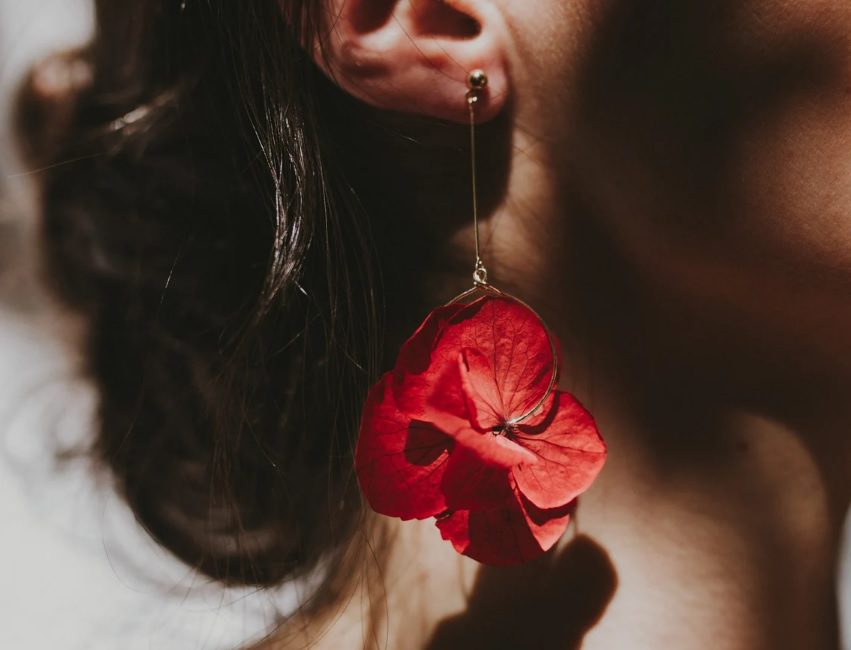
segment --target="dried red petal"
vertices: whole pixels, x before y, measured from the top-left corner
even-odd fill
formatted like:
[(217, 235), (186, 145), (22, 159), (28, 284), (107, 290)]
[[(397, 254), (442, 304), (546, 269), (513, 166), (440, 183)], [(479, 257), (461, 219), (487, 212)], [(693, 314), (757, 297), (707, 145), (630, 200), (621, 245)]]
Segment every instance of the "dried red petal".
[(437, 516), (440, 533), (462, 553), (487, 564), (510, 565), (535, 559), (554, 545), (565, 530), (576, 497), (590, 486), (605, 461), (606, 449), (590, 415), (571, 395), (552, 390), (554, 363), (557, 377), (561, 351), (538, 317), (525, 305), (508, 297), (487, 295), (468, 304), (455, 304), (435, 309), (402, 348), (395, 368), (371, 391), (362, 421), (356, 461), (360, 483), (369, 502), (380, 513), (405, 519)]
[[(451, 408), (449, 412), (465, 418), (465, 411), (460, 391), (450, 384), (459, 380), (452, 364), (442, 363), (446, 360), (440, 355), (447, 350), (435, 350), (454, 320), (459, 319), (463, 321), (467, 312), (477, 310), (482, 298), (468, 305), (457, 303), (437, 308), (431, 312), (414, 334), (403, 344), (393, 371), (394, 396), (400, 409), (414, 418), (431, 421), (429, 402), (434, 391), (438, 390)], [(454, 358), (457, 360), (457, 350)]]
[(441, 486), (453, 440), (429, 424), (413, 420), (397, 409), (394, 399), (389, 373), (369, 393), (362, 418), (355, 462), (360, 486), (371, 507), (378, 513), (405, 519), (422, 519), (438, 515), (448, 509)]
[(477, 461), (483, 464), (510, 469), (522, 463), (536, 463), (538, 459), (535, 455), (516, 442), (503, 435), (495, 435), (491, 433), (481, 433), (472, 429), (468, 429), (457, 434), (454, 438), (456, 449), (465, 449), (474, 453)]
[[(435, 409), (467, 419), (467, 406), (456, 386), (458, 356), (463, 350), (475, 351), (489, 361), (487, 367), (477, 363), (469, 375), (472, 383), (497, 392), (498, 404), (483, 404), (484, 410), (498, 416), (504, 421), (523, 415), (537, 404), (546, 393), (553, 373), (554, 356), (549, 334), (537, 316), (527, 307), (509, 298), (486, 296), (458, 309), (443, 308), (435, 311), (428, 321), (404, 346), (395, 370), (397, 402), (402, 410), (412, 416), (427, 421), (433, 421)], [(435, 402), (434, 392), (437, 386), (440, 392)], [(430, 347), (425, 341), (429, 336), (433, 337)]]
[(557, 391), (557, 397), (546, 419), (534, 427), (519, 425), (512, 435), (514, 440), (537, 457), (537, 463), (523, 463), (512, 469), (519, 491), (539, 508), (557, 508), (571, 501), (588, 489), (604, 465), (606, 454), (606, 447), (589, 412), (569, 393)]
[(531, 561), (541, 556), (554, 545), (563, 534), (569, 522), (573, 503), (556, 510), (541, 510), (524, 500), (519, 494), (514, 500), (504, 507), (486, 510), (463, 510), (454, 512), (436, 522), (443, 538), (451, 542), (457, 551), (480, 562), (495, 566), (509, 566)]
[(494, 386), (501, 403), (492, 405), (496, 414), (507, 420), (524, 415), (537, 404), (547, 393), (556, 363), (549, 334), (540, 319), (527, 307), (518, 302), (504, 298), (497, 298), (486, 301), (475, 318), (470, 320), (470, 326), (461, 332), (462, 349), (474, 350), (491, 363), (487, 365), (478, 364), (470, 368), (470, 378), (474, 384)]
[(457, 445), (451, 455), (442, 482), (442, 486), (446, 499), (448, 510), (473, 510), (490, 509), (503, 507), (514, 499), (514, 495), (509, 485), (509, 468), (483, 463), (480, 457), (471, 451)]
[(494, 566), (510, 566), (530, 561), (540, 556), (544, 552), (533, 536), (519, 505), (496, 509), (472, 511), (467, 510), (457, 511), (447, 517), (436, 521), (443, 539), (451, 542), (458, 552), (482, 563)]
[(505, 425), (506, 419), (502, 412), (502, 397), (499, 387), (492, 375), (491, 363), (480, 351), (472, 349), (463, 349), (459, 361), (459, 371), (469, 419), (480, 431), (492, 431)]
[(431, 361), (431, 354), (436, 342), (441, 336), (448, 324), (461, 312), (475, 305), (475, 302), (468, 305), (460, 302), (441, 306), (431, 311), (423, 322), (418, 328), (401, 347), (396, 363), (395, 370), (396, 374), (417, 375), (426, 371)]
[(521, 494), (519, 500), (527, 522), (536, 540), (541, 547), (543, 551), (547, 551), (555, 545), (565, 532), (576, 506), (576, 500), (557, 508), (549, 509), (542, 509), (537, 507)]

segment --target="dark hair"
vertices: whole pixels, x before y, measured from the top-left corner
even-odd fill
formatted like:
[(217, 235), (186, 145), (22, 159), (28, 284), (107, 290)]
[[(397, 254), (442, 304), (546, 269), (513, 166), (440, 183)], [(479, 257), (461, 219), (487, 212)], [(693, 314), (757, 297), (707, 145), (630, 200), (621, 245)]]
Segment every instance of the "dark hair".
[[(90, 46), (67, 56), (90, 65), (90, 82), (62, 100), (63, 129), (44, 130), (50, 116), (45, 99), (31, 88), (23, 94), (19, 116), (31, 161), (42, 169), (43, 237), (48, 278), (61, 300), (87, 317), (89, 370), (101, 393), (98, 453), (113, 471), (123, 494), (150, 535), (189, 564), (223, 582), (270, 585), (323, 565), (330, 581), (346, 573), (347, 559), (358, 558), (355, 530), (364, 519), (350, 460), (362, 396), (402, 332), (421, 318), (419, 268), (429, 268), (428, 251), (437, 250), (426, 226), (395, 218), (418, 190), (405, 185), (406, 173), (392, 178), (378, 151), (421, 146), (326, 81), (302, 47), (319, 31), (318, 1), (287, 1), (285, 21), (277, 1), (235, 2), (228, 0), (101, 0), (96, 3), (97, 32)], [(384, 337), (383, 313), (405, 315), (391, 321)], [(443, 183), (457, 171), (445, 166), (436, 182)], [(394, 271), (382, 277), (375, 260)]]

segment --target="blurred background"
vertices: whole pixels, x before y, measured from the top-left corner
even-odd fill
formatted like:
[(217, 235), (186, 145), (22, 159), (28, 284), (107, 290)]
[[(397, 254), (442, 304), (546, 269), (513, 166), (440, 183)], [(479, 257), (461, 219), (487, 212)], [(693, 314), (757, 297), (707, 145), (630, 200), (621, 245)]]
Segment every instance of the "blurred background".
[(17, 87), (33, 62), (53, 52), (84, 43), (91, 33), (93, 20), (91, 0), (0, 0), (0, 265), (2, 290), (8, 304), (11, 293), (17, 293), (17, 298), (26, 301), (32, 299), (31, 286), (22, 287), (23, 273), (32, 270), (31, 257), (25, 254), (26, 240), (32, 237), (34, 224), (33, 177), (19, 163), (15, 153), (15, 139), (11, 119)]

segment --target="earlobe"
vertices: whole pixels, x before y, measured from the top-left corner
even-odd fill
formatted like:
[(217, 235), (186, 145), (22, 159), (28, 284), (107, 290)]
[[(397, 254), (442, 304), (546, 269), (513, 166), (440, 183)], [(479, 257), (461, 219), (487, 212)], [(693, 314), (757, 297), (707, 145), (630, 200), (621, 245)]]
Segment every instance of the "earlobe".
[(475, 69), (486, 70), (490, 82), (477, 107), (477, 115), (482, 122), (494, 117), (505, 107), (508, 91), (508, 77), (505, 53), (507, 33), (501, 14), (490, 2), (471, 0), (329, 0), (326, 5), (326, 31), (315, 51), (316, 62), (340, 87), (361, 100), (382, 109), (423, 115), (464, 123), (469, 117), (465, 96), (468, 76)]

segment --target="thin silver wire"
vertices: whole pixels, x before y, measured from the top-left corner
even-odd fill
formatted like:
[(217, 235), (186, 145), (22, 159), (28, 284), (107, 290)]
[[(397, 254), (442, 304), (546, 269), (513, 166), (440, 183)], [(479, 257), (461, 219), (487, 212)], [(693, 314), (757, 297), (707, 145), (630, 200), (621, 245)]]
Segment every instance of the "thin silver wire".
[(471, 167), (471, 185), (472, 207), (474, 227), (475, 251), (475, 263), (473, 277), (476, 285), (487, 285), (487, 270), (481, 257), (480, 242), (480, 232), (478, 214), (477, 156), (476, 149), (476, 119), (475, 108), (479, 98), (477, 89), (471, 89), (466, 96), (469, 110)]
[(471, 162), (471, 182), (473, 215), (475, 234), (475, 244), (476, 266), (481, 262), (480, 251), (480, 242), (478, 216), (477, 167), (476, 141), (475, 122), (475, 108), (478, 98), (473, 90), (468, 96), (467, 102), (469, 107), (470, 125), (470, 140)]

